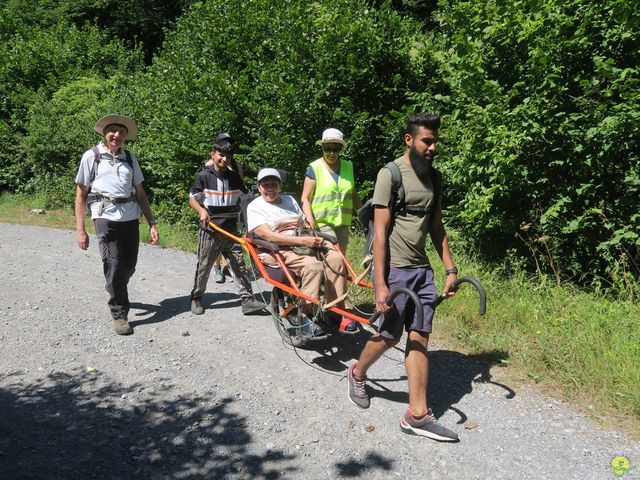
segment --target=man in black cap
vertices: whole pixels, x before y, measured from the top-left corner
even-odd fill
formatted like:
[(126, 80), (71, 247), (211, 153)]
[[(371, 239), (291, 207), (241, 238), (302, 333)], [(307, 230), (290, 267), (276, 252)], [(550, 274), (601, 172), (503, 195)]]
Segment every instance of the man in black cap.
[(209, 227), (209, 221), (213, 221), (218, 226), (237, 236), (237, 220), (240, 207), (239, 202), (242, 194), (247, 193), (247, 189), (236, 169), (231, 168), (231, 160), (232, 144), (230, 134), (222, 133), (217, 136), (210, 154), (210, 160), (197, 175), (190, 191), (189, 205), (199, 214), (200, 230), (199, 237), (198, 260), (191, 297), (191, 312), (199, 316), (204, 313), (202, 300), (214, 261), (222, 253), (230, 267), (238, 292), (242, 299), (242, 314), (251, 314), (266, 308), (265, 304), (254, 299), (250, 281), (243, 259), (241, 246), (227, 236)]

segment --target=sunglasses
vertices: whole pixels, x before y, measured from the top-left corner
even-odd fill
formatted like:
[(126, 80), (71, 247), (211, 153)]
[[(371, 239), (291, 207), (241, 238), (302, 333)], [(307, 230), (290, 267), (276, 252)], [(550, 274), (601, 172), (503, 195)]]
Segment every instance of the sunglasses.
[(322, 148), (325, 153), (339, 153), (342, 149), (342, 147), (340, 146), (326, 146)]

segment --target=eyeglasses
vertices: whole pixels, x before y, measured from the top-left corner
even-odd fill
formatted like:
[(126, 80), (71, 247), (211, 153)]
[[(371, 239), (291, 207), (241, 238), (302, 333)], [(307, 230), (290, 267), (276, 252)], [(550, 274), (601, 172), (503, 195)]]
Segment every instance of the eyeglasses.
[(323, 150), (325, 153), (339, 153), (342, 149), (342, 147), (340, 146), (325, 146), (324, 145)]

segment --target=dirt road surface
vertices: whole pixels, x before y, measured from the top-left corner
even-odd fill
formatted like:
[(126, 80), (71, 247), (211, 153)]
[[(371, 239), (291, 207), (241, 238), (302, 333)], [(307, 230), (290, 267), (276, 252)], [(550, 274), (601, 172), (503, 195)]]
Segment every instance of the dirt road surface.
[(508, 383), (484, 359), (432, 346), (430, 396), (433, 410), (443, 424), (459, 432), (461, 442), (449, 444), (402, 434), (398, 424), (408, 401), (402, 349), (393, 349), (370, 370), (371, 409), (361, 410), (347, 402), (346, 368), (358, 355), (367, 334), (335, 338), (308, 351), (283, 345), (269, 316), (242, 316), (233, 283), (213, 284), (203, 300), (208, 308), (202, 317), (189, 313), (189, 298), (196, 256), (143, 244), (137, 270), (130, 284), (132, 335), (124, 338), (113, 333), (95, 237), (88, 251), (77, 249), (74, 233), (43, 228), (0, 224), (0, 479), (353, 479), (640, 479), (640, 443), (617, 431), (603, 430), (570, 405), (541, 395), (535, 388)]

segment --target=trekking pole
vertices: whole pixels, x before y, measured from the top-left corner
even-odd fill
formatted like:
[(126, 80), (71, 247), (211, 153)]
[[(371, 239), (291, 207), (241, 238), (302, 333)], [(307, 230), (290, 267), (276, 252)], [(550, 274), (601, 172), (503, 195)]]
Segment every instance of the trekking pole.
[[(477, 291), (479, 295), (479, 314), (483, 316), (486, 312), (486, 293), (483, 287), (480, 282), (476, 279), (472, 277), (459, 277), (454, 283), (451, 288), (456, 291), (462, 283), (469, 283), (473, 285)], [(438, 305), (444, 301), (447, 297), (440, 295), (437, 300), (436, 305)]]

